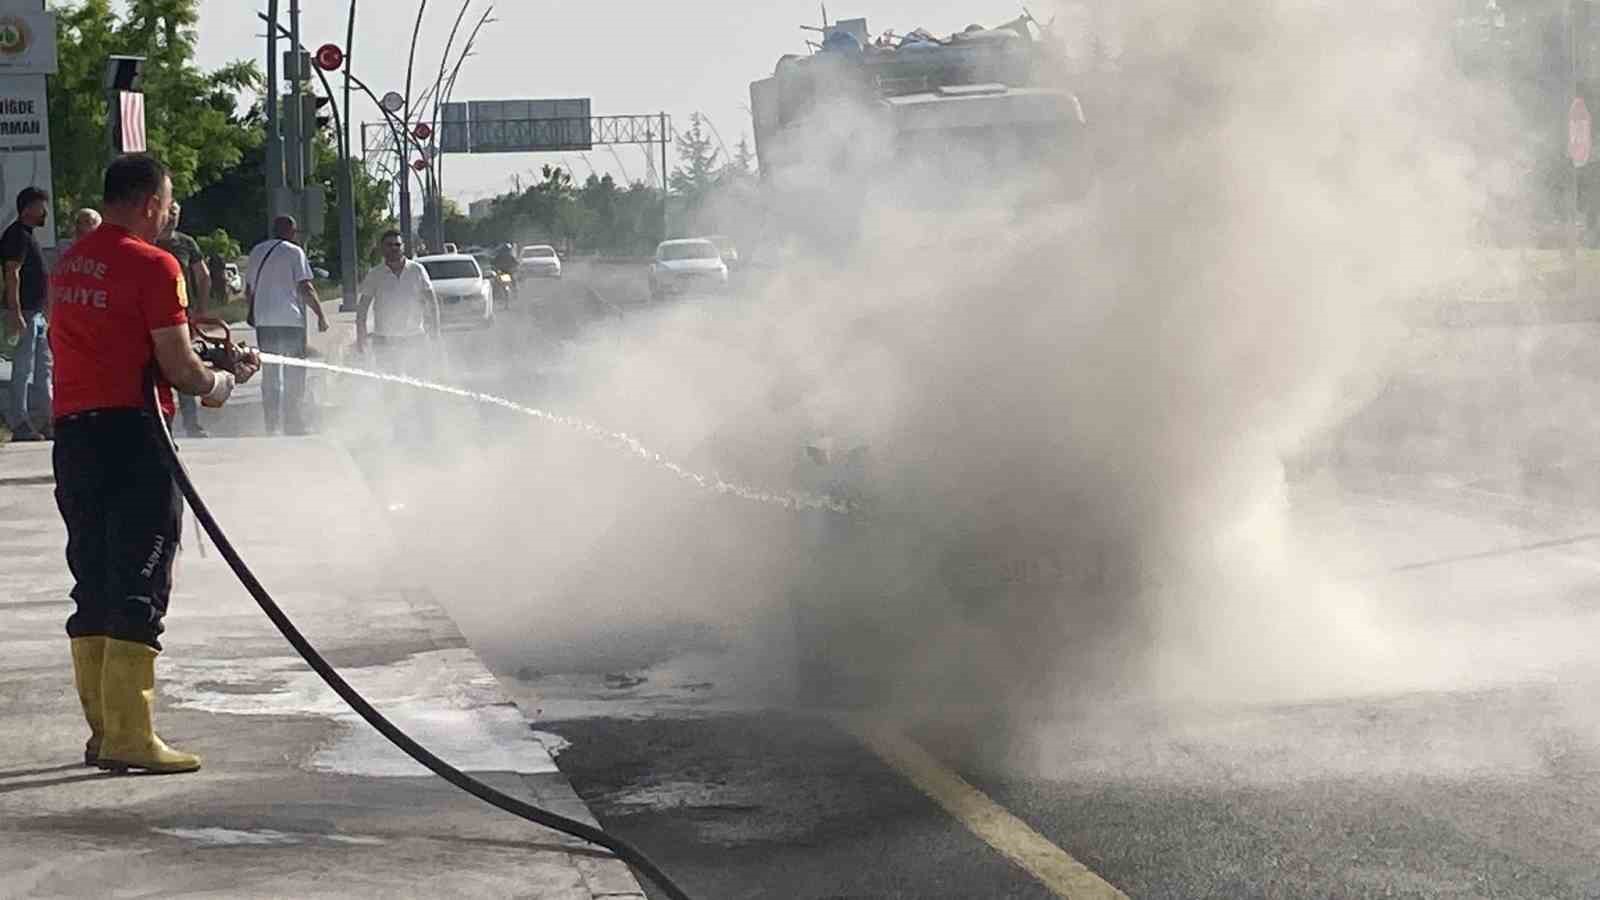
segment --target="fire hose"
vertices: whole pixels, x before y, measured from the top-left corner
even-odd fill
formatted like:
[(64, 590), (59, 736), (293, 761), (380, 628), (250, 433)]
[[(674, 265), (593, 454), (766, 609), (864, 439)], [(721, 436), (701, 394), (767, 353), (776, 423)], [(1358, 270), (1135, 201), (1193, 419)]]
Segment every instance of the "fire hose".
[[(442, 760), (396, 726), (351, 686), (312, 645), (277, 604), (240, 555), (202, 498), (181, 458), (165, 416), (161, 413), (156, 380), (150, 377), (150, 398), (159, 436), (176, 483), (201, 526), (242, 585), (300, 656), (346, 704), (399, 749), (447, 782), (489, 804), (538, 825), (564, 833), (606, 849), (654, 882), (671, 900), (688, 900), (689, 895), (637, 848), (604, 830), (535, 806), (493, 788)], [(198, 320), (190, 326), (195, 351), (210, 367), (234, 371), (248, 350), (232, 341), (227, 324), (214, 320)]]

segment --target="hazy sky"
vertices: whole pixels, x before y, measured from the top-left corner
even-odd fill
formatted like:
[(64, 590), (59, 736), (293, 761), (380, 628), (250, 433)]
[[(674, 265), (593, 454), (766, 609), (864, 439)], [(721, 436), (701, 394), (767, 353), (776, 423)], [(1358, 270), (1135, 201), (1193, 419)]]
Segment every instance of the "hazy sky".
[[(473, 0), (469, 20), (493, 4), (497, 22), (487, 27), (456, 85), (455, 100), (592, 96), (595, 115), (668, 112), (677, 126), (686, 127), (690, 112), (706, 112), (730, 148), (749, 130), (748, 83), (769, 74), (781, 54), (806, 50), (800, 24), (818, 24), (822, 13), (814, 0), (715, 0), (671, 3), (644, 0)], [(890, 28), (902, 32), (921, 26), (942, 35), (972, 23), (999, 24), (1021, 13), (1018, 0), (830, 0), (827, 11), (832, 18), (865, 16), (874, 34)], [(416, 0), (360, 0), (355, 48), (355, 72), (378, 92), (402, 88)], [(198, 62), (208, 69), (231, 59), (264, 57), (263, 26), (255, 16), (266, 7), (264, 0), (202, 0)], [(462, 203), (508, 190), (513, 172), (526, 172), (560, 156), (488, 155), (447, 160), (446, 193)], [(420, 39), (415, 94), (438, 73), (439, 58), (461, 0), (431, 0)], [(313, 49), (324, 42), (344, 43), (346, 0), (303, 0), (302, 41)], [(639, 147), (618, 147), (629, 174), (640, 179), (646, 170)], [(610, 154), (598, 148), (588, 158), (600, 171), (618, 172)], [(381, 121), (376, 110), (357, 94), (357, 120)], [(589, 170), (574, 153), (566, 161), (583, 178)], [(1035, 3), (1035, 11), (1044, 17), (1046, 3)]]

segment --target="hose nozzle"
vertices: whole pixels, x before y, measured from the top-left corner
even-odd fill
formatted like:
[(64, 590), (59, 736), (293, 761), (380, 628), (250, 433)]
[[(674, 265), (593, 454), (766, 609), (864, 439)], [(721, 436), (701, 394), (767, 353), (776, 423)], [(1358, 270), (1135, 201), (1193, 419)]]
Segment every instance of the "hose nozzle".
[(231, 330), (225, 321), (214, 318), (197, 318), (191, 320), (190, 326), (192, 345), (195, 352), (208, 366), (221, 371), (235, 372), (248, 353), (248, 347), (233, 340)]

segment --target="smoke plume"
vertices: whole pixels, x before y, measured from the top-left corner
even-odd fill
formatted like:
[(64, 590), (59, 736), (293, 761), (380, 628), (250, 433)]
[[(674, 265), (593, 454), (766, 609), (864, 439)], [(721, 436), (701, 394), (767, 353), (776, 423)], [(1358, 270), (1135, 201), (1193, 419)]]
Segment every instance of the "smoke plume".
[[(740, 647), (761, 660), (764, 677), (816, 702), (1000, 710), (1013, 725), (1092, 695), (1266, 695), (1340, 689), (1391, 658), (1364, 600), (1306, 559), (1288, 525), (1285, 465), (1329, 422), (1349, 411), (1386, 357), (1405, 304), (1440, 279), (1468, 235), (1477, 204), (1470, 102), (1453, 82), (1441, 22), (1414, 4), (1347, 5), (1264, 0), (1218, 5), (1139, 0), (1089, 18), (1113, 59), (1079, 60), (1060, 74), (1082, 101), (1088, 126), (1075, 138), (999, 162), (952, 149), (926, 166), (912, 161), (863, 176), (825, 170), (789, 187), (808, 200), (795, 237), (768, 250), (759, 290), (666, 306), (593, 327), (556, 362), (539, 404), (630, 433), (691, 468), (775, 489), (831, 490), (858, 503), (857, 516), (792, 512), (704, 494), (570, 432), (495, 417), (491, 438), (415, 482), (426, 539), (408, 542), (407, 556), (498, 666), (545, 668), (629, 659), (624, 645)], [(819, 154), (842, 135), (817, 134)]]

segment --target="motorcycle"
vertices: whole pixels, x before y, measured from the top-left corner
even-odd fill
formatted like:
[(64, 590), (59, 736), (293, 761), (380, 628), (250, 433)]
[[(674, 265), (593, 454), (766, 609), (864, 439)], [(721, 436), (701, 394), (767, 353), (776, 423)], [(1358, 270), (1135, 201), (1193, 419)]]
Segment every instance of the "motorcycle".
[(511, 301), (517, 296), (517, 286), (515, 278), (509, 272), (496, 272), (491, 277), (491, 283), (495, 305), (498, 309), (503, 306), (509, 308)]

